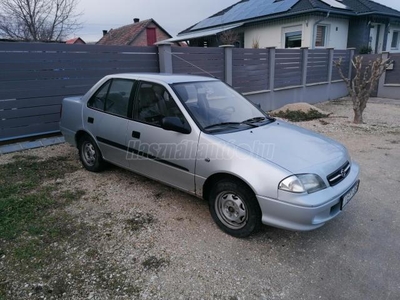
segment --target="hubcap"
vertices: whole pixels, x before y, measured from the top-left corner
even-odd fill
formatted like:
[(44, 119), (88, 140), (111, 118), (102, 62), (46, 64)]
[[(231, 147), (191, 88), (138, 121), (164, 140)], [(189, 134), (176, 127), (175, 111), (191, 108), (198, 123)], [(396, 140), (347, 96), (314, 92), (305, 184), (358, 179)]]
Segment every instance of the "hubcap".
[(89, 166), (93, 166), (95, 164), (96, 158), (96, 151), (94, 145), (88, 142), (86, 142), (83, 146), (83, 157), (85, 161)]
[(232, 229), (239, 229), (243, 228), (246, 224), (248, 219), (248, 215), (246, 207), (244, 203), (239, 196), (231, 192), (223, 192), (218, 195), (215, 204), (215, 210), (218, 217), (224, 225)]

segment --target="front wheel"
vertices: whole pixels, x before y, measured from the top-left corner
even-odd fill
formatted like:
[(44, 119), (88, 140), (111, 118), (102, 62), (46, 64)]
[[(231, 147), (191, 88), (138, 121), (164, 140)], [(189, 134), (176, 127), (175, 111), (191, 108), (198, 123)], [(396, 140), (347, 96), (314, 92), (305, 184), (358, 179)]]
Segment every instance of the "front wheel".
[(104, 162), (100, 150), (94, 140), (90, 136), (86, 135), (80, 139), (78, 143), (79, 155), (81, 161), (85, 169), (92, 172), (97, 172), (101, 171), (104, 167)]
[(218, 182), (214, 185), (210, 193), (209, 200), (209, 205), (211, 214), (214, 220), (223, 231), (235, 237), (241, 238), (246, 237), (259, 230), (261, 226), (261, 210), (254, 194), (248, 186), (237, 180), (227, 180), (226, 179)]

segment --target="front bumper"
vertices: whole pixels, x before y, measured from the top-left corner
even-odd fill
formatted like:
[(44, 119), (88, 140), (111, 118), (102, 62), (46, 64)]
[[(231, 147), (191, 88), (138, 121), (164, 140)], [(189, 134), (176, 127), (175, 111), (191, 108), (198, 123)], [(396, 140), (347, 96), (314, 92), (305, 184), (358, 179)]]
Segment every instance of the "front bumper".
[(328, 221), (334, 218), (341, 213), (341, 197), (349, 191), (359, 179), (359, 175), (360, 169), (358, 163), (352, 162), (351, 170), (348, 176), (342, 182), (337, 185), (306, 196), (302, 195), (300, 203), (305, 203), (308, 198), (312, 206), (300, 205), (285, 202), (275, 199), (256, 195), (262, 212), (262, 223), (268, 225), (291, 230), (302, 231), (312, 230), (322, 226)]

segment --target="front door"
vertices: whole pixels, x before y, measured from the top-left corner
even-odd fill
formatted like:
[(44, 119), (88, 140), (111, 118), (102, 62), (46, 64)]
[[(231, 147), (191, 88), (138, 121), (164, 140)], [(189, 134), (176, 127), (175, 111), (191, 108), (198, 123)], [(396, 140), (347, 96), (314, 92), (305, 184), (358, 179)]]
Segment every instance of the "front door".
[(372, 50), (371, 54), (377, 54), (382, 52), (383, 50), (384, 30), (385, 26), (384, 24), (372, 23), (370, 29), (370, 41), (369, 45)]
[(165, 117), (178, 117), (182, 125), (190, 127), (188, 123), (175, 101), (165, 86), (156, 83), (148, 82), (141, 82), (136, 94), (134, 104), (134, 113), (133, 120), (128, 122), (127, 146), (129, 153), (129, 163), (132, 170), (154, 179), (159, 180), (177, 188), (194, 193), (195, 191), (194, 177), (195, 167), (195, 158), (199, 134), (196, 128), (192, 128), (191, 132), (187, 134), (171, 131), (164, 130), (161, 126), (162, 119)]

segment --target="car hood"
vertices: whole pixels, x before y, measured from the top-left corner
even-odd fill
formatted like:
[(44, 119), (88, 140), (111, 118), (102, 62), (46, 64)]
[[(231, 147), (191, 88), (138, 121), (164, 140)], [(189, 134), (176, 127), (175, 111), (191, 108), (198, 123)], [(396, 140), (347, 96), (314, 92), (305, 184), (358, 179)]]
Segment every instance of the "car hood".
[(312, 166), (323, 164), (334, 161), (341, 164), (348, 156), (346, 148), (339, 143), (316, 133), (282, 121), (275, 121), (273, 123), (247, 130), (222, 134), (218, 134), (217, 137), (225, 142), (231, 144), (272, 162), (280, 166), (293, 173), (309, 171)]

